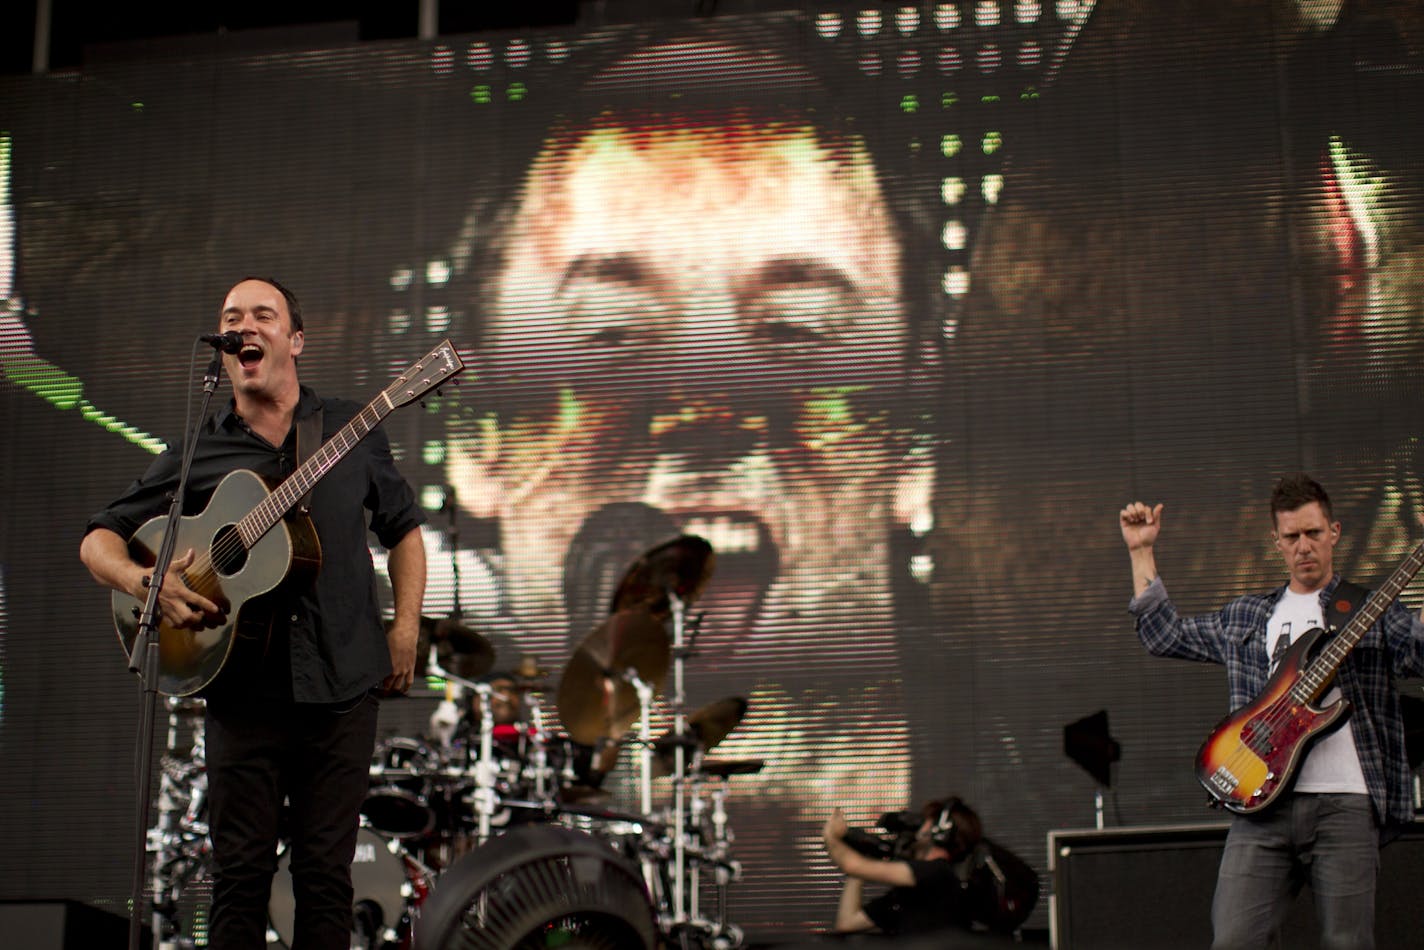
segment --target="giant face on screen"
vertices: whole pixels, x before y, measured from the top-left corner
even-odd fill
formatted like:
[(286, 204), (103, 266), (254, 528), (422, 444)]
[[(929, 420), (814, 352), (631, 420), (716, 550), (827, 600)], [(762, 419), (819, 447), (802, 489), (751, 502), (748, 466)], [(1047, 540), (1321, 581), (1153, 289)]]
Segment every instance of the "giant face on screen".
[(500, 569), (484, 574), (500, 587), (501, 619), (522, 649), (559, 657), (604, 619), (618, 577), (640, 553), (678, 534), (702, 535), (716, 550), (715, 573), (696, 609), (703, 616), (687, 682), (693, 705), (737, 694), (751, 699), (752, 715), (720, 751), (765, 759), (764, 773), (743, 783), (752, 802), (760, 789), (779, 786), (778, 806), (810, 828), (829, 803), (906, 797), (910, 791), (906, 717), (898, 684), (890, 537), (928, 511), (928, 457), (915, 449), (911, 380), (928, 369), (918, 364), (904, 287), (905, 252), (869, 148), (833, 111), (820, 113), (810, 102), (824, 98), (810, 73), (766, 51), (701, 37), (638, 48), (589, 79), (576, 110), (549, 129), (501, 220), (503, 227), (475, 283), (482, 320), (476, 348), (484, 404), (452, 422), (447, 467), (456, 497), (472, 515), (498, 523)]

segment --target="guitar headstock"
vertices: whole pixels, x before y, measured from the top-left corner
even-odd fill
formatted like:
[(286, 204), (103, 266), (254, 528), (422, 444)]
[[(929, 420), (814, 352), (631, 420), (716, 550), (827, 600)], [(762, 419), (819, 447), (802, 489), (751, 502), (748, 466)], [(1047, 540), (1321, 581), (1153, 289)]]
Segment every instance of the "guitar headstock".
[(395, 379), (383, 392), (393, 408), (411, 403), (461, 372), (466, 367), (452, 343), (446, 338), (428, 354)]

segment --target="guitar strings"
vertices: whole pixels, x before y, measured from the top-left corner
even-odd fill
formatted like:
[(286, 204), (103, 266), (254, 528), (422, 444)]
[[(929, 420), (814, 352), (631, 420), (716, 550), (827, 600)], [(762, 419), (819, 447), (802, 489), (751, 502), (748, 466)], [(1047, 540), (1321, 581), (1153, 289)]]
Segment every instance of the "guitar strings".
[[(219, 585), (219, 574), (215, 565), (227, 563), (244, 551), (250, 551), (297, 501), (303, 495), (378, 425), (386, 413), (379, 412), (374, 401), (354, 417), (288, 478), (227, 531), (222, 532), (217, 542), (205, 549), (181, 575), (186, 584), (198, 592), (213, 592)], [(250, 545), (243, 537), (244, 533), (253, 535)], [(365, 418), (368, 414), (374, 417), (370, 422)]]
[[(1322, 651), (1321, 655), (1311, 662), (1289, 689), (1272, 701), (1260, 715), (1249, 718), (1241, 724), (1235, 747), (1224, 756), (1218, 768), (1226, 768), (1235, 779), (1254, 758), (1271, 772), (1264, 756), (1248, 745), (1242, 734), (1248, 726), (1263, 727), (1273, 735), (1280, 726), (1294, 718), (1299, 707), (1308, 704), (1322, 692), (1328, 680), (1321, 679), (1326, 666), (1334, 671), (1383, 612), (1414, 576), (1424, 561), (1424, 544), (1421, 544), (1380, 588), (1375, 591), (1359, 614)], [(1303, 685), (1309, 685), (1309, 695), (1299, 695), (1297, 691)], [(1361, 634), (1344, 637), (1355, 628), (1362, 630)], [(1254, 797), (1255, 789), (1242, 798)]]

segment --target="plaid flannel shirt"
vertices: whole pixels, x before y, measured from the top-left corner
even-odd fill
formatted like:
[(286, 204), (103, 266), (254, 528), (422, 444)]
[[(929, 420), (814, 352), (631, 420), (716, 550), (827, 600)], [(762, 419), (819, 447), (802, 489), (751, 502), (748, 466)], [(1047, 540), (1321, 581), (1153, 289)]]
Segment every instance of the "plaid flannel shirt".
[[(1424, 675), (1424, 623), (1396, 599), (1367, 632), (1340, 667), (1335, 680), (1353, 708), (1348, 718), (1367, 787), (1381, 824), (1409, 822), (1413, 817), (1413, 796), (1399, 696), (1393, 677)], [(1217, 612), (1191, 617), (1180, 617), (1159, 577), (1129, 604), (1140, 642), (1153, 655), (1226, 665), (1232, 711), (1254, 700), (1267, 685), (1269, 665), (1266, 647), (1266, 623), (1286, 588), (1234, 598)], [(1338, 573), (1320, 593), (1322, 611), (1341, 578)]]

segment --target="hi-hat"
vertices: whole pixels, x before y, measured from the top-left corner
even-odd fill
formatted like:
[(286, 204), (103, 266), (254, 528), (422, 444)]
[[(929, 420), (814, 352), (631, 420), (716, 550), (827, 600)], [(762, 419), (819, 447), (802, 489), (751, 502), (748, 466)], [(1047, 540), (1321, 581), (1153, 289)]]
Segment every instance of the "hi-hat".
[(644, 606), (617, 611), (589, 634), (571, 656), (558, 688), (557, 701), (560, 719), (572, 740), (587, 745), (594, 745), (601, 739), (620, 737), (639, 716), (640, 706), (635, 685), (626, 678), (625, 673), (635, 671), (639, 679), (651, 685), (655, 694), (660, 691), (666, 676), (671, 650), (663, 622)]
[(679, 744), (690, 751), (709, 751), (729, 735), (745, 715), (748, 704), (745, 699), (738, 697), (729, 697), (701, 707), (688, 717), (686, 730), (680, 740), (671, 730), (654, 741), (655, 759), (653, 765), (653, 777), (660, 777), (672, 774), (675, 764), (675, 750)]
[(683, 535), (653, 548), (638, 558), (624, 576), (614, 596), (610, 609), (614, 613), (640, 605), (646, 605), (655, 614), (665, 614), (670, 610), (669, 590), (687, 605), (693, 602), (700, 594), (713, 572), (715, 555), (709, 542), (697, 536)]

